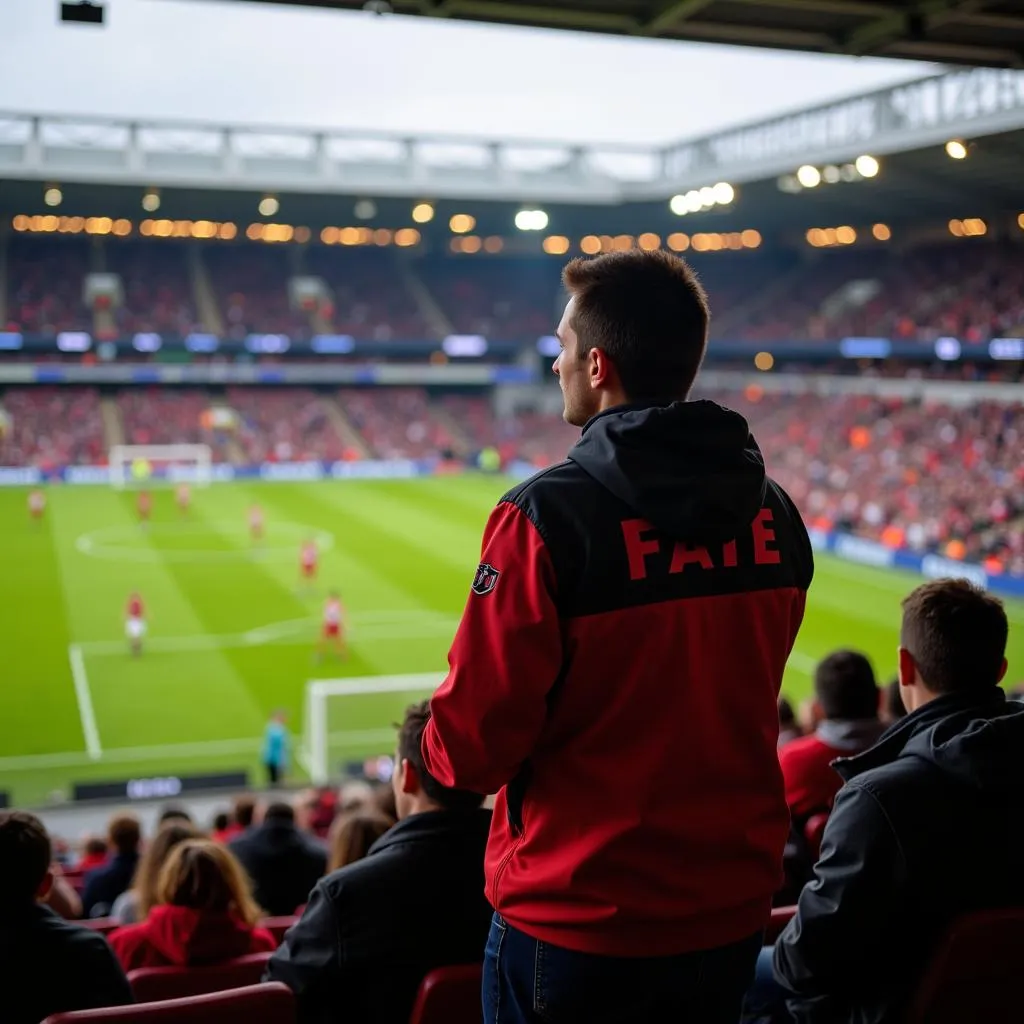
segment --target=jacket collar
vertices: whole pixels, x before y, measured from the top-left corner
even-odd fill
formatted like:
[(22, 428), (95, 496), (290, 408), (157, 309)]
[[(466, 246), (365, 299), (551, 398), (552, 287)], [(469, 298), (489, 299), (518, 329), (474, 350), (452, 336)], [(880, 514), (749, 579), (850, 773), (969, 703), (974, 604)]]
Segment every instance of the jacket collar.
[(997, 686), (980, 694), (950, 694), (935, 698), (891, 726), (883, 733), (876, 744), (860, 754), (831, 762), (833, 767), (846, 782), (871, 769), (885, 765), (897, 760), (910, 740), (949, 716), (973, 710), (990, 710), (1006, 705), (1005, 692)]
[(489, 826), (491, 811), (480, 808), (467, 811), (438, 810), (414, 814), (400, 821), (371, 846), (368, 855), (374, 855), (394, 846), (409, 842), (468, 833), (475, 834), (485, 832)]

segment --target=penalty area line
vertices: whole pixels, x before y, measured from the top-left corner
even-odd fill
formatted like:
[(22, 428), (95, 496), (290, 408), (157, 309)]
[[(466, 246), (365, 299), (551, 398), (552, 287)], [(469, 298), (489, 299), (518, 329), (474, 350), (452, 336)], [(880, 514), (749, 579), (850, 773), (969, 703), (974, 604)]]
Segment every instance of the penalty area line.
[(102, 755), (102, 750), (82, 648), (77, 644), (71, 644), (68, 649), (69, 660), (83, 734), (89, 759), (94, 761), (99, 760)]

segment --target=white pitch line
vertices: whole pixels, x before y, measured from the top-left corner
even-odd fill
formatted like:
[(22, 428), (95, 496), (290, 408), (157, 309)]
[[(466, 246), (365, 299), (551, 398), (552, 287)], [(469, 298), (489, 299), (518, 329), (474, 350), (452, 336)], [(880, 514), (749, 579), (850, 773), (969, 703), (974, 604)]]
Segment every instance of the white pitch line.
[[(98, 761), (105, 764), (130, 763), (157, 759), (186, 760), (222, 755), (255, 753), (260, 750), (263, 742), (259, 736), (224, 740), (200, 741), (191, 743), (115, 748), (104, 750), (98, 759), (93, 759), (82, 751), (20, 756), (0, 758), (0, 772), (20, 770), (83, 766)], [(365, 743), (394, 742), (395, 730), (391, 728), (373, 729), (340, 731), (329, 733), (329, 742), (336, 747), (357, 747)]]
[(814, 669), (818, 660), (798, 651), (793, 650), (790, 654), (787, 665), (797, 671), (806, 674), (810, 674)]
[(89, 759), (95, 761), (102, 757), (102, 749), (85, 666), (83, 652), (79, 645), (73, 644), (68, 647), (69, 660), (76, 696), (81, 723)]

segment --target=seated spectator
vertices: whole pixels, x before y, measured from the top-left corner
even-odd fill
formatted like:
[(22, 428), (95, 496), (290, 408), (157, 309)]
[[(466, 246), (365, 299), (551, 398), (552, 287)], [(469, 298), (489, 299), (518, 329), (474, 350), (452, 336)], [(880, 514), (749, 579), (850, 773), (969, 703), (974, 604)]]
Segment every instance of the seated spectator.
[(422, 734), (429, 717), (429, 704), (425, 702), (408, 708), (398, 739), (397, 766), (392, 780), (400, 822), (373, 845), (367, 857), (335, 871), (317, 885), (299, 922), (291, 929), (269, 965), (267, 979), (286, 983), (297, 995), (300, 1024), (321, 1024), (343, 1018), (365, 1024), (407, 1024), (419, 984), (427, 972), (442, 965), (481, 962), (492, 913), (483, 895), (483, 859), (490, 819), (479, 795), (443, 787), (425, 770), (421, 749)]
[(759, 1012), (775, 1007), (775, 1020), (785, 998), (795, 1019), (808, 1024), (867, 1023), (897, 1020), (941, 933), (959, 915), (981, 909), (1024, 906), (1024, 878), (1010, 852), (1019, 845), (1024, 779), (1024, 709), (1008, 699), (998, 685), (1006, 670), (1007, 619), (1001, 603), (964, 580), (946, 579), (923, 584), (904, 600), (899, 655), (899, 681), (907, 714), (875, 747), (836, 766), (845, 780), (826, 828), (814, 879), (801, 893), (796, 916), (774, 946), (774, 990), (770, 983), (771, 950), (763, 951), (748, 1009)]
[(792, 705), (787, 698), (780, 696), (777, 702), (779, 718), (779, 731), (778, 748), (782, 747), (794, 740), (802, 737), (803, 733), (798, 722)]
[(156, 891), (156, 902), (143, 922), (121, 928), (110, 934), (109, 942), (126, 971), (153, 966), (197, 966), (214, 964), (248, 954), (273, 950), (276, 944), (272, 934), (255, 925), (263, 914), (252, 898), (247, 880), (238, 862), (224, 847), (205, 839), (189, 839), (174, 846), (160, 873)]
[(163, 825), (149, 844), (140, 859), (130, 888), (120, 895), (114, 903), (109, 916), (121, 924), (132, 924), (145, 920), (151, 908), (156, 902), (156, 891), (159, 874), (171, 851), (176, 845), (188, 839), (201, 837), (199, 833), (189, 824), (173, 818)]
[(906, 710), (902, 702), (901, 690), (898, 676), (886, 686), (881, 695), (879, 718), (887, 728), (907, 715)]
[(256, 800), (250, 796), (243, 796), (236, 799), (233, 808), (233, 817), (236, 834), (243, 832), (253, 826), (255, 818), (256, 806)]
[(169, 822), (174, 822), (192, 825), (193, 821), (192, 817), (186, 809), (180, 806), (174, 805), (167, 805), (161, 812), (158, 818), (157, 827), (161, 827)]
[(222, 811), (215, 814), (212, 824), (211, 837), (215, 842), (226, 843), (239, 831), (233, 825), (230, 814)]
[(70, 924), (40, 902), (46, 899), (52, 883), (50, 838), (41, 822), (34, 815), (16, 811), (0, 811), (0, 1001), (0, 1016), (5, 1024), (36, 1024), (52, 1013), (128, 1004), (134, 1001), (124, 973), (102, 936), (79, 925)]
[(831, 765), (834, 759), (859, 753), (872, 745), (885, 729), (878, 717), (878, 689), (870, 662), (863, 654), (841, 649), (829, 655), (817, 665), (814, 678), (815, 698), (813, 708), (814, 732), (791, 742), (780, 749), (779, 757), (785, 783), (786, 797), (795, 826), (800, 829), (810, 816), (829, 810), (842, 781)]
[(362, 859), (367, 856), (374, 843), (384, 835), (395, 823), (380, 813), (367, 811), (356, 811), (338, 816), (330, 829), (328, 871), (333, 872), (347, 865)]
[(108, 856), (108, 849), (106, 841), (98, 836), (89, 836), (84, 840), (82, 855), (76, 866), (78, 871), (85, 873), (106, 863)]
[(267, 807), (262, 823), (232, 840), (228, 847), (239, 860), (253, 883), (255, 900), (272, 916), (287, 916), (293, 914), (298, 906), (306, 903), (311, 889), (325, 873), (327, 859), (325, 847), (296, 828), (294, 809), (286, 803), (276, 802)]
[(138, 864), (141, 835), (139, 822), (133, 815), (124, 815), (113, 818), (109, 825), (108, 846), (111, 855), (107, 863), (86, 874), (82, 898), (84, 916), (92, 918), (107, 916), (117, 897), (129, 887)]

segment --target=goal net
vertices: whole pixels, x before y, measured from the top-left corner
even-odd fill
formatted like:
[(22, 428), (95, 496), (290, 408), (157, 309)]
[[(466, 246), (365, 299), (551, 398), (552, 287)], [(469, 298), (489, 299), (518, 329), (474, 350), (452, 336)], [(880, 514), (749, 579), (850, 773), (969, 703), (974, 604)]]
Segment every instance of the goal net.
[(313, 680), (307, 682), (305, 696), (305, 717), (299, 755), (313, 782), (319, 785), (343, 774), (345, 765), (379, 755), (391, 755), (395, 752), (396, 734), (395, 724), (401, 722), (406, 706), (430, 696), (444, 678), (444, 672), (405, 675)]
[(175, 483), (186, 482), (202, 486), (208, 485), (212, 480), (212, 450), (208, 444), (172, 444), (168, 445), (116, 445), (111, 448), (108, 457), (110, 480), (115, 488), (149, 485), (156, 481)]

